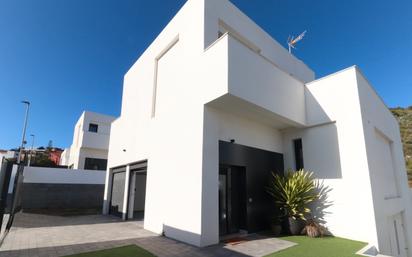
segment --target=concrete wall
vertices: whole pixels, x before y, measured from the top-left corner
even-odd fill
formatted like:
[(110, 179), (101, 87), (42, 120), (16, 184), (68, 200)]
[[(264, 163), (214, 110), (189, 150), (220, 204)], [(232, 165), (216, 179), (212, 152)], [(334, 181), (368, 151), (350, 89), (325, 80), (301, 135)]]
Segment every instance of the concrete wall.
[[(393, 220), (404, 217), (405, 236), (397, 235), (402, 240), (406, 241), (406, 247), (411, 243), (407, 232), (411, 231), (410, 216), (411, 201), (408, 187), (398, 126), (396, 120), (382, 101), (356, 67), (352, 67), (345, 70), (307, 84), (306, 88), (306, 107), (308, 128), (302, 129), (290, 129), (284, 130), (284, 140), (285, 164), (287, 168), (295, 169), (293, 145), (293, 139), (302, 138), (305, 169), (314, 171), (317, 178), (324, 180), (325, 184), (331, 187), (330, 199), (333, 205), (327, 209), (324, 218), (328, 227), (335, 235), (356, 240), (367, 242), (376, 247), (382, 254), (395, 255), (394, 242), (396, 237), (392, 231), (393, 227)], [(344, 220), (350, 220), (350, 225), (346, 224)]]
[(35, 183), (58, 184), (96, 184), (103, 185), (105, 181), (104, 179), (105, 175), (105, 171), (83, 170), (60, 169), (56, 168), (34, 167), (25, 167), (24, 172), (24, 183)]
[(333, 189), (329, 195), (333, 205), (327, 209), (323, 218), (327, 221), (326, 225), (332, 233), (338, 236), (371, 243), (377, 245), (375, 214), (372, 198), (371, 183), (363, 129), (362, 118), (357, 82), (356, 69), (353, 67), (307, 84), (305, 93), (306, 103), (307, 122), (310, 127), (302, 130), (293, 129), (284, 131), (285, 168), (295, 169), (293, 145), (292, 140), (298, 138), (302, 138), (304, 167), (314, 172), (316, 177), (323, 179), (325, 184)]
[(99, 185), (89, 184), (58, 184), (36, 183), (24, 183), (22, 187), (21, 202), (23, 210), (38, 209), (52, 209), (54, 210), (59, 209), (63, 210), (66, 209), (101, 209), (103, 205), (103, 199), (104, 185), (100, 184)]
[(25, 167), (23, 185), (21, 197), (22, 201), (22, 208), (26, 210), (33, 209), (96, 209), (101, 208), (103, 204), (104, 180), (105, 173), (102, 171), (72, 170), (37, 167)]
[[(410, 196), (409, 189), (399, 128), (397, 120), (388, 109), (382, 100), (377, 94), (360, 71), (357, 69), (357, 78), (362, 115), (369, 169), (373, 196), (373, 200), (378, 236), (379, 250), (384, 254), (396, 256), (398, 252), (396, 238), (399, 240), (401, 255), (405, 248), (411, 249), (412, 243), (412, 203)], [(395, 219), (400, 222), (397, 229), (398, 235), (392, 231)], [(412, 256), (412, 251), (408, 249), (408, 256)]]
[(292, 121), (302, 125), (306, 123), (304, 84), (300, 81), (289, 74), (281, 70), (275, 65), (260, 55), (251, 50), (234, 37), (229, 35), (228, 42), (228, 53), (229, 93), (277, 114)]

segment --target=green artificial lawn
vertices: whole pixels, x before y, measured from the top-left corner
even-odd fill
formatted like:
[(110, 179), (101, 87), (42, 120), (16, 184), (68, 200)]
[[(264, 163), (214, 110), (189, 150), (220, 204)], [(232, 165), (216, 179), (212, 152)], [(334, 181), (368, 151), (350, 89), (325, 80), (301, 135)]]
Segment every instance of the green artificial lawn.
[(305, 236), (288, 236), (278, 238), (281, 239), (297, 243), (298, 245), (289, 248), (282, 251), (271, 254), (265, 257), (360, 257), (355, 253), (366, 245), (366, 243), (335, 237), (312, 238)]
[(84, 253), (72, 255), (69, 256), (72, 257), (154, 257), (156, 256), (147, 251), (135, 245), (129, 245), (127, 246), (119, 247), (106, 250), (102, 250), (93, 252)]

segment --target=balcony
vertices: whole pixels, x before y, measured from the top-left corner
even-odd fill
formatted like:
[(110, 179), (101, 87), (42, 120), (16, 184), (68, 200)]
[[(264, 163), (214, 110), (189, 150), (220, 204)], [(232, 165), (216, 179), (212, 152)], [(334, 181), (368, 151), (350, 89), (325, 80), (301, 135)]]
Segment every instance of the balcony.
[(231, 112), (234, 112), (254, 119), (258, 119), (281, 128), (293, 126), (298, 127), (304, 126), (306, 122), (305, 109), (305, 102), (304, 83), (281, 69), (272, 61), (261, 54), (259, 50), (244, 43), (239, 39), (227, 33), (205, 50), (204, 69), (206, 73), (206, 77), (210, 82), (208, 89), (206, 101), (208, 105)]

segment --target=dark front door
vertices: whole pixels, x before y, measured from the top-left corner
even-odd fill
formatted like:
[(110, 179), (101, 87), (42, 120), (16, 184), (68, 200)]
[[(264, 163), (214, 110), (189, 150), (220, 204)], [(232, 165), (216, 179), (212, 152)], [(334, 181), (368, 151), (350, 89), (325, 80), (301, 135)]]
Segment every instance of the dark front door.
[(246, 196), (245, 169), (244, 167), (228, 166), (221, 166), (219, 173), (219, 234), (222, 235), (237, 233), (242, 229), (246, 229)]

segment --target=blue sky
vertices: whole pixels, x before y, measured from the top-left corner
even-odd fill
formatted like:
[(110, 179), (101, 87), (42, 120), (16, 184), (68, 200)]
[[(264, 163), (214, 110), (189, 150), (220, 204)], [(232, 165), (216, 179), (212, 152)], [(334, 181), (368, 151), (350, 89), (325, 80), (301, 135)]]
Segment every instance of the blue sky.
[[(123, 75), (186, 1), (184, 0), (37, 0), (1, 0), (0, 5), (0, 108), (1, 112), (0, 133), (0, 149), (15, 147), (20, 144), (24, 110), (21, 100), (26, 99), (32, 102), (29, 121), (28, 134), (36, 134), (36, 146), (45, 145), (52, 139), (55, 146), (66, 147), (71, 144), (74, 124), (84, 109), (118, 116), (120, 112)], [(232, 0), (238, 7), (283, 45), (289, 35), (296, 35), (307, 29), (307, 35), (294, 54), (310, 66), (318, 78), (355, 64), (359, 66), (389, 106), (412, 106), (412, 0), (391, 1), (383, 0), (368, 1), (350, 0), (341, 1), (319, 0), (315, 1), (303, 0)]]

